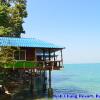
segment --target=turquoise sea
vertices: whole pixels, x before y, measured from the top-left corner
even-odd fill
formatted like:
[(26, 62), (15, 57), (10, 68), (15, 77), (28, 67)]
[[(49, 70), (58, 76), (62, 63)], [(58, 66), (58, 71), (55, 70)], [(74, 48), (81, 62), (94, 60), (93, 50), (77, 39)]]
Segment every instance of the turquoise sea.
[[(65, 64), (63, 69), (62, 69), (58, 71), (52, 71), (52, 86), (54, 90), (54, 97), (51, 99), (47, 98), (39, 99), (40, 100), (100, 100), (100, 64)], [(78, 97), (76, 98), (75, 99), (75, 94)], [(73, 95), (72, 96), (72, 97), (69, 96)], [(82, 95), (80, 96), (78, 95)], [(82, 96), (83, 95), (83, 98)]]

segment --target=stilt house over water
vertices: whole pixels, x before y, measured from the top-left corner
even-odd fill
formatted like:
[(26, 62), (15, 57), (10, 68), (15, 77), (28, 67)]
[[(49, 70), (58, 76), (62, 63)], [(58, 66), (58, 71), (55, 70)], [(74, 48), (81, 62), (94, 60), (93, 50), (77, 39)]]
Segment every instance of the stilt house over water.
[[(56, 70), (61, 70), (59, 69), (63, 68), (63, 58), (62, 51), (64, 48), (65, 47), (55, 45), (55, 44), (50, 43), (36, 39), (32, 38), (22, 38), (6, 37), (0, 37), (0, 47), (5, 47), (9, 46), (12, 47), (16, 47), (19, 49), (16, 49), (13, 53), (14, 62), (7, 64), (6, 63), (5, 69), (12, 70), (10, 69), (14, 70), (18, 70), (21, 74), (20, 76), (22, 75), (23, 77), (23, 73), (22, 72), (26, 73), (30, 73), (32, 74), (31, 81), (32, 84), (34, 84), (34, 90), (40, 89), (40, 90), (45, 88), (46, 86), (47, 81), (46, 80), (46, 75), (47, 77), (46, 73), (48, 70), (49, 74), (49, 79), (48, 84), (50, 89), (51, 87), (51, 71)], [(41, 77), (39, 82), (38, 83), (39, 79), (36, 78), (39, 77), (37, 78)], [(33, 78), (34, 80), (34, 82), (32, 82)], [(27, 77), (25, 74), (24, 77)], [(40, 84), (37, 86), (35, 85)], [(27, 78), (26, 79), (27, 81)]]

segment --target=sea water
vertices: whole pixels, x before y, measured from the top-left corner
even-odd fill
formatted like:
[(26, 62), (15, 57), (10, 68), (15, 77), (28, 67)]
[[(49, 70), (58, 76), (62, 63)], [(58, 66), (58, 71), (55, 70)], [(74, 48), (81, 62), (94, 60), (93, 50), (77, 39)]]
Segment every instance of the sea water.
[(51, 98), (47, 98), (39, 99), (37, 100), (100, 100), (100, 64), (65, 64), (63, 69), (56, 71), (52, 71), (52, 87), (54, 91), (54, 95), (52, 99)]

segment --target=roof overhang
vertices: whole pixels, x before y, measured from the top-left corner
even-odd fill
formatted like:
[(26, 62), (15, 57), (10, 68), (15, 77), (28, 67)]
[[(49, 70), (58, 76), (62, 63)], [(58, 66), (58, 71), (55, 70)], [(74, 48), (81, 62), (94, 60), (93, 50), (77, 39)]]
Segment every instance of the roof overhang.
[(36, 48), (49, 49), (53, 49), (57, 51), (58, 50), (64, 49), (66, 47), (56, 45), (54, 44), (43, 41), (33, 38), (22, 38), (8, 37), (0, 37), (0, 46), (3, 47), (1, 46), (6, 46), (19, 47), (25, 47)]

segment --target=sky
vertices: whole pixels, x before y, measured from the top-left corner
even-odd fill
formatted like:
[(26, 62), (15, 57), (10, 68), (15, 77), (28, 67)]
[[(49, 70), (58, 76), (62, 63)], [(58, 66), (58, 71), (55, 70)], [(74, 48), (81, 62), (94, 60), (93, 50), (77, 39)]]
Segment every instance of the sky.
[(29, 38), (36, 38), (49, 42), (66, 47), (66, 48), (63, 52), (64, 59), (64, 63), (100, 63), (100, 0), (27, 0), (27, 5), (28, 17), (24, 20), (25, 22), (23, 25), (24, 28), (26, 32), (26, 34), (23, 34), (22, 37)]

